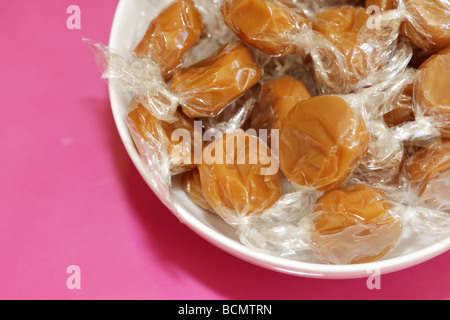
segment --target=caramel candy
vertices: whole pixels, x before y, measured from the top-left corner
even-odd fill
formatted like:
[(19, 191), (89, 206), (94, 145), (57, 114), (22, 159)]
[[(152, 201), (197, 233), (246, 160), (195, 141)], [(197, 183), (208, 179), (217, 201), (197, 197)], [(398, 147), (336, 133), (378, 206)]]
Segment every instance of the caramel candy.
[(298, 185), (325, 191), (338, 187), (348, 180), (350, 176), (368, 150), (370, 137), (363, 121), (356, 116), (352, 110), (342, 98), (335, 96), (317, 96), (299, 103), (291, 110), (282, 123), (280, 133), (280, 167), (287, 179)]
[(425, 115), (434, 118), (441, 130), (441, 133), (444, 138), (450, 138), (450, 53), (450, 48), (449, 48), (429, 58), (419, 69), (421, 72), (416, 84), (416, 88), (415, 97), (417, 105), (421, 108)]
[(383, 115), (383, 118), (388, 127), (392, 127), (397, 126), (401, 124), (415, 120), (415, 115), (413, 109), (413, 94), (414, 88), (413, 84), (409, 84), (411, 85), (406, 86), (402, 93), (395, 98), (391, 106), (391, 110)]
[[(182, 113), (177, 111), (178, 122), (170, 124), (156, 118), (144, 107), (133, 99), (130, 105), (130, 111), (128, 114), (128, 120), (138, 132), (140, 137), (147, 141), (160, 152), (165, 153), (170, 159), (170, 167), (172, 174), (177, 174), (185, 172), (195, 167), (194, 162), (194, 145), (193, 141), (194, 133), (194, 124), (192, 120), (188, 118)], [(189, 141), (172, 141), (172, 134), (178, 129), (182, 129), (189, 133), (192, 139)]]
[(226, 23), (233, 32), (243, 41), (253, 46), (270, 55), (277, 56), (284, 56), (295, 52), (295, 41), (291, 35), (300, 34), (303, 27), (311, 29), (311, 24), (307, 17), (290, 0), (225, 0), (221, 9), (222, 14)]
[(236, 133), (228, 134), (206, 146), (203, 153), (203, 162), (199, 167), (202, 189), (204, 197), (215, 211), (230, 224), (234, 225), (239, 223), (239, 218), (251, 214), (257, 214), (272, 206), (281, 197), (281, 175), (278, 169), (278, 162), (276, 158), (271, 156), (270, 151), (264, 143), (257, 138), (242, 131)]
[[(413, 187), (418, 189), (420, 196), (424, 199), (426, 204), (432, 207), (446, 210), (450, 210), (450, 198), (449, 194), (450, 174), (450, 139), (442, 139), (442, 141), (436, 141), (416, 152), (406, 163), (406, 170), (407, 176)], [(444, 202), (446, 207), (444, 208), (441, 207)]]
[(329, 39), (337, 41), (348, 33), (353, 34), (359, 32), (361, 28), (365, 25), (370, 15), (367, 13), (365, 8), (357, 7), (343, 7), (341, 8), (337, 8), (325, 10), (318, 14), (313, 21), (313, 28), (321, 33)]
[(179, 68), (182, 62), (183, 55), (200, 39), (203, 28), (203, 23), (199, 13), (191, 0), (177, 0), (159, 14), (150, 24), (143, 38), (134, 50), (137, 57), (151, 57), (161, 68), (163, 76), (166, 80), (170, 78), (174, 71)]
[(289, 76), (283, 76), (276, 80), (270, 80), (264, 83), (262, 87), (261, 99), (255, 107), (251, 117), (251, 128), (256, 130), (263, 129), (269, 130), (274, 129), (280, 129), (282, 121), (293, 107), (299, 102), (312, 97), (308, 90), (302, 82)]
[(394, 0), (366, 0), (366, 8), (368, 8), (371, 6), (378, 6), (382, 11), (395, 9)]
[(402, 222), (392, 213), (393, 205), (384, 192), (378, 189), (360, 184), (326, 192), (315, 204), (313, 215), (313, 226), (310, 238), (313, 250), (320, 259), (330, 264), (353, 264), (373, 262), (381, 258), (393, 249), (400, 239), (403, 232)]
[(408, 15), (408, 20), (402, 24), (401, 31), (410, 41), (418, 47), (432, 52), (436, 52), (450, 46), (450, 8), (446, 0), (403, 0), (404, 8)]
[(192, 118), (199, 117), (212, 117), (217, 115), (228, 105), (243, 94), (259, 81), (262, 76), (263, 72), (262, 68), (257, 64), (249, 48), (240, 42), (234, 42), (222, 46), (218, 51), (208, 58), (188, 68), (180, 69), (174, 74), (171, 85), (171, 89), (180, 99), (183, 111), (186, 115)]
[(192, 200), (195, 203), (202, 208), (209, 211), (213, 211), (213, 210), (203, 195), (201, 184), (200, 176), (198, 168), (194, 168), (194, 169), (184, 174), (183, 179), (183, 187), (186, 192)]
[(370, 16), (367, 12), (365, 8), (355, 7), (342, 7), (323, 11), (316, 16), (313, 21), (313, 28), (327, 38), (338, 50), (344, 56), (347, 63), (348, 72), (338, 65), (331, 65), (330, 82), (339, 84), (348, 81), (352, 84), (356, 84), (360, 80), (367, 76), (369, 67), (367, 61), (371, 60), (371, 68), (377, 69), (384, 64), (383, 59), (370, 59), (369, 55), (381, 54), (379, 52), (366, 49), (363, 43), (358, 45), (358, 33), (365, 24)]

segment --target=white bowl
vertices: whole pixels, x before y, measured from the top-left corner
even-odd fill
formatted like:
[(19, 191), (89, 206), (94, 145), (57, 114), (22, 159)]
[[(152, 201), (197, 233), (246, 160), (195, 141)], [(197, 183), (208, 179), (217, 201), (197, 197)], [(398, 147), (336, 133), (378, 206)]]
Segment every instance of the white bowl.
[[(206, 240), (227, 252), (248, 262), (270, 269), (289, 274), (315, 278), (338, 279), (361, 278), (367, 277), (376, 271), (383, 274), (401, 270), (416, 265), (434, 257), (450, 249), (450, 241), (442, 241), (435, 243), (421, 239), (414, 234), (407, 235), (395, 250), (382, 260), (372, 263), (352, 265), (332, 265), (304, 262), (269, 255), (242, 245), (238, 239), (235, 230), (228, 225), (218, 217), (202, 210), (193, 204), (182, 188), (179, 181), (175, 178), (174, 187), (174, 204), (167, 206), (179, 219), (183, 223)], [(148, 0), (121, 0), (118, 5), (111, 32), (109, 46), (114, 49), (124, 54), (128, 54), (130, 49), (145, 29), (147, 23), (159, 12), (148, 12)], [(109, 88), (112, 110), (119, 133), (127, 151), (136, 167), (149, 186), (149, 177), (138, 153), (133, 143), (125, 122), (127, 107), (132, 96), (111, 84)], [(161, 8), (170, 3), (171, 0), (154, 1)]]

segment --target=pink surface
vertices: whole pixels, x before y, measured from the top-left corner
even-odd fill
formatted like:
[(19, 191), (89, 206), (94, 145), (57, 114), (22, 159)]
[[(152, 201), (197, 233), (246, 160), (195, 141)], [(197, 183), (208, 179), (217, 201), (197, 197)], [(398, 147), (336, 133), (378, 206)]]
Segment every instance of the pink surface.
[[(0, 1), (0, 89), (2, 100), (2, 113), (0, 119), (1, 156), (0, 161), (0, 299), (450, 299), (450, 252), (418, 266), (381, 277), (381, 290), (368, 290), (365, 279), (351, 280), (316, 280), (280, 274), (246, 263), (212, 246), (183, 225), (162, 205), (148, 188), (129, 159), (116, 131), (110, 109), (107, 89), (89, 51), (81, 42), (82, 37), (107, 42), (117, 1), (107, 0), (49, 0), (31, 1)], [(67, 30), (67, 7), (74, 3), (81, 8), (81, 30)], [(81, 268), (81, 290), (69, 290), (66, 285), (67, 269), (72, 264)]]

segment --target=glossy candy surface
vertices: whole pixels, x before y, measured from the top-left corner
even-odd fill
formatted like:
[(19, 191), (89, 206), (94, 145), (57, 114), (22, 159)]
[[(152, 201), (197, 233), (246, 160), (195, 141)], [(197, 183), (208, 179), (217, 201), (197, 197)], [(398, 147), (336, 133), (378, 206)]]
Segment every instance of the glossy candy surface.
[[(330, 75), (330, 81), (337, 84), (349, 82), (352, 84), (367, 76), (369, 67), (374, 70), (380, 67), (384, 64), (383, 59), (372, 59), (372, 55), (378, 55), (381, 53), (368, 47), (362, 43), (358, 43), (358, 34), (367, 21), (369, 16), (365, 8), (357, 7), (342, 7), (323, 11), (316, 16), (313, 21), (313, 28), (327, 38), (345, 58), (346, 65), (332, 65), (333, 71)], [(367, 65), (368, 60), (376, 61), (376, 65)]]
[(280, 129), (282, 121), (293, 107), (300, 101), (310, 98), (311, 96), (304, 84), (300, 81), (288, 76), (283, 76), (275, 80), (270, 80), (264, 83), (259, 103), (255, 107), (251, 120), (251, 127), (255, 129)]
[(173, 73), (181, 64), (183, 56), (200, 38), (203, 30), (203, 23), (201, 17), (192, 0), (177, 0), (160, 13), (150, 24), (144, 36), (134, 50), (134, 53), (139, 57), (150, 57), (160, 66), (164, 78), (169, 79)]
[(232, 42), (223, 46), (210, 57), (195, 64), (189, 67), (178, 70), (174, 75), (171, 85), (171, 89), (180, 99), (183, 111), (188, 117), (209, 117), (216, 116), (227, 106), (242, 95), (259, 81), (262, 76), (263, 72), (260, 66), (256, 62), (250, 49), (241, 42)]
[(402, 26), (401, 31), (410, 41), (418, 47), (432, 52), (436, 52), (450, 46), (450, 3), (446, 0), (398, 0), (402, 3), (407, 15), (407, 20)]
[[(156, 80), (147, 78), (145, 72), (136, 74), (144, 91), (157, 97), (149, 106), (133, 102), (127, 121), (137, 148), (147, 153), (145, 141), (152, 142), (150, 155), (142, 157), (151, 171), (167, 173), (161, 180), (155, 173), (156, 189), (166, 183), (168, 192), (180, 186), (171, 183), (173, 174), (183, 173), (182, 186), (193, 202), (203, 209), (217, 213), (227, 224), (237, 227), (237, 235), (244, 245), (270, 251), (274, 255), (311, 249), (323, 262), (334, 264), (355, 264), (380, 260), (397, 245), (412, 214), (397, 216), (399, 209), (417, 210), (433, 224), (433, 209), (450, 210), (450, 141), (450, 82), (450, 49), (444, 49), (448, 44), (448, 17), (444, 1), (388, 0), (329, 0), (313, 1), (281, 0), (235, 0), (201, 1), (175, 1), (154, 20), (134, 52), (139, 57), (149, 57), (153, 59), (135, 59), (141, 62), (149, 62)], [(202, 145), (202, 161), (194, 165), (194, 151), (171, 137), (180, 128), (194, 136), (194, 119), (202, 122), (202, 132), (215, 135), (212, 140), (204, 137)], [(381, 29), (374, 31), (367, 7), (378, 6), (384, 12)], [(170, 121), (163, 112), (175, 112), (178, 120), (170, 124), (154, 117), (152, 106), (162, 105), (161, 119)], [(210, 31), (216, 26), (230, 37), (212, 39)], [(269, 130), (268, 141), (253, 136), (261, 129)], [(187, 55), (203, 34), (205, 39)], [(394, 191), (390, 195), (397, 203), (388, 198), (383, 189)], [(422, 148), (440, 133), (443, 137)], [(410, 62), (413, 50), (417, 51), (414, 62)], [(204, 17), (205, 29), (196, 6)], [(245, 133), (240, 128), (257, 130)], [(138, 92), (133, 92), (137, 99), (143, 95)], [(275, 147), (274, 132), (279, 139)], [(160, 80), (159, 65), (164, 78)]]
[(319, 190), (329, 190), (340, 186), (347, 180), (368, 150), (369, 142), (369, 135), (363, 121), (356, 116), (352, 110), (342, 98), (334, 96), (319, 96), (301, 102), (292, 109), (283, 121), (280, 132), (280, 160), (281, 170), (290, 181), (298, 185)]
[(378, 260), (392, 250), (399, 240), (403, 232), (402, 222), (392, 213), (393, 205), (384, 192), (378, 189), (361, 184), (345, 187), (326, 192), (315, 204), (313, 215), (313, 227), (311, 233), (311, 241), (313, 250), (320, 259), (326, 262), (334, 264), (348, 264), (365, 263)]
[[(257, 138), (241, 131), (236, 133), (224, 135), (221, 139), (214, 141), (205, 148), (203, 154), (203, 161), (199, 167), (202, 188), (204, 197), (215, 211), (229, 223), (233, 225), (239, 223), (239, 218), (251, 214), (257, 214), (272, 206), (281, 197), (281, 176), (277, 164), (277, 159), (270, 156), (270, 150)], [(273, 171), (268, 167), (273, 166)], [(264, 168), (269, 169), (266, 173)]]
[(226, 23), (233, 32), (243, 41), (255, 47), (268, 54), (276, 56), (282, 56), (294, 53), (295, 49), (295, 45), (294, 36), (300, 34), (302, 28), (310, 28), (311, 24), (307, 17), (289, 0), (225, 0), (221, 9), (222, 14)]
[(419, 69), (421, 72), (416, 84), (415, 100), (419, 108), (423, 111), (425, 115), (433, 118), (437, 123), (441, 130), (442, 137), (450, 138), (450, 49), (445, 50), (432, 56), (422, 64)]

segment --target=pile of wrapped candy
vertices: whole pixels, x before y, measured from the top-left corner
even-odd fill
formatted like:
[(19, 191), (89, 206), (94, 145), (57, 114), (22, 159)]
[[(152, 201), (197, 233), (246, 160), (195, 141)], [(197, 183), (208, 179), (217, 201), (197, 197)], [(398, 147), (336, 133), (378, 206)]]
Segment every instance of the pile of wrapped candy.
[(168, 202), (172, 201), (172, 177), (182, 175), (183, 187), (192, 201), (209, 214), (216, 214), (233, 227), (244, 245), (279, 256), (307, 259), (311, 255), (323, 263), (348, 264), (371, 262), (386, 256), (401, 242), (407, 227), (419, 235), (433, 234), (438, 240), (450, 235), (450, 1), (442, 0), (175, 0), (162, 9), (141, 34), (129, 57), (124, 57), (101, 45), (95, 45), (97, 52), (106, 62), (104, 77), (133, 93), (126, 120), (136, 146), (154, 181), (154, 188)]

